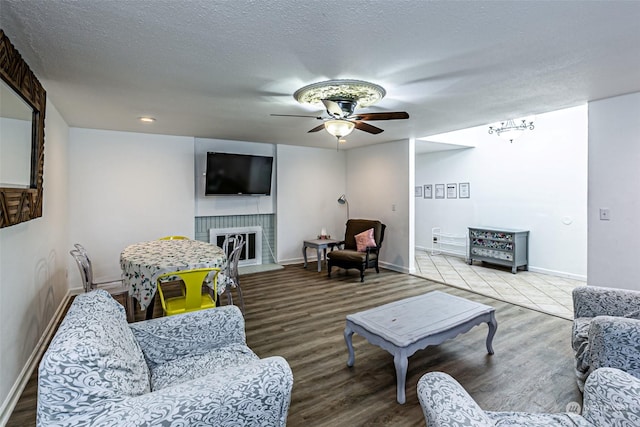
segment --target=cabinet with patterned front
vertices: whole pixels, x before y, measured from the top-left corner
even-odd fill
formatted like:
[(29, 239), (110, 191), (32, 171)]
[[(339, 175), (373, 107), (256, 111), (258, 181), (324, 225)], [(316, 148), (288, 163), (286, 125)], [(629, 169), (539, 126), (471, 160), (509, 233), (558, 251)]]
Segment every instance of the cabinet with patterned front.
[(469, 227), (468, 263), (472, 264), (474, 260), (507, 266), (511, 267), (512, 273), (516, 273), (518, 267), (524, 267), (524, 270), (528, 270), (528, 248), (529, 230), (512, 229), (491, 227)]

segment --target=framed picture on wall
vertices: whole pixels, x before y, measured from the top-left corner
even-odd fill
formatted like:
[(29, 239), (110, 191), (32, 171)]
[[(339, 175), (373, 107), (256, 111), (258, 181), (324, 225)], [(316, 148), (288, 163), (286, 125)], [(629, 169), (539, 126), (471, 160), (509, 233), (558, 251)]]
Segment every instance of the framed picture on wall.
[(422, 186), (416, 186), (415, 189), (415, 197), (422, 197)]
[(438, 199), (444, 199), (445, 197), (444, 188), (445, 190), (445, 185), (443, 184), (435, 184), (435, 198)]
[(447, 199), (453, 199), (457, 198), (457, 184), (455, 183), (450, 183), (448, 184), (447, 185)]
[(459, 197), (462, 198), (470, 198), (470, 183), (459, 183)]
[(432, 188), (432, 184), (427, 184), (423, 186), (424, 188), (424, 192), (423, 192), (425, 200), (426, 199), (430, 199), (433, 197)]

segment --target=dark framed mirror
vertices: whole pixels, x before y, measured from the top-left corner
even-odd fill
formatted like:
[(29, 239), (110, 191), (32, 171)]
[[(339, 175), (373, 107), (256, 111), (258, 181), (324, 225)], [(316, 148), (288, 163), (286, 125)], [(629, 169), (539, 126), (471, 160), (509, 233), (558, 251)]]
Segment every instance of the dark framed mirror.
[(46, 92), (27, 64), (9, 40), (2, 29), (0, 29), (0, 96), (2, 96), (2, 105), (0, 109), (0, 228), (18, 224), (42, 216), (43, 206), (44, 138), (44, 127), (46, 103)]

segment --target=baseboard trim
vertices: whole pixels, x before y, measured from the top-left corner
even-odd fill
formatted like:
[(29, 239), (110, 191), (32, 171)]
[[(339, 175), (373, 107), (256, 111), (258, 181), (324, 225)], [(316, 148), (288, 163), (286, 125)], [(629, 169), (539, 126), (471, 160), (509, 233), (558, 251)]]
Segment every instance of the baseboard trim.
[(563, 272), (552, 270), (537, 267), (533, 266), (529, 266), (528, 271), (549, 275), (559, 277), (567, 278), (586, 282), (587, 278), (586, 276), (574, 274), (573, 273)]
[(410, 274), (410, 270), (407, 267), (394, 264), (382, 261), (379, 261), (379, 266), (386, 269), (402, 273), (409, 274)]
[(31, 354), (15, 382), (9, 392), (7, 397), (0, 410), (0, 426), (6, 425), (15, 407), (39, 361), (45, 350), (45, 347), (52, 337), (55, 330), (55, 325), (57, 325), (61, 318), (74, 290), (69, 289), (57, 309)]

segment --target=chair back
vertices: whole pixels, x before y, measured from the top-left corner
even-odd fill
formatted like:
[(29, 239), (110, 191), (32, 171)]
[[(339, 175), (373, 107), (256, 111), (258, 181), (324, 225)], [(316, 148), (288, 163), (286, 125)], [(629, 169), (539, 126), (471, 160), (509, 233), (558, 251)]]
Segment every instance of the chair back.
[(157, 288), (161, 301), (164, 312), (168, 315), (173, 314), (167, 304), (167, 300), (163, 292), (161, 284), (161, 279), (173, 276), (177, 276), (184, 282), (185, 288), (185, 295), (179, 298), (184, 298), (184, 312), (194, 311), (201, 309), (203, 300), (202, 287), (205, 283), (206, 278), (213, 273), (211, 279), (213, 282), (213, 306), (215, 306), (215, 301), (217, 297), (217, 278), (220, 268), (198, 268), (200, 269), (185, 270), (169, 272), (161, 275), (157, 278)]
[(223, 251), (229, 259), (234, 250), (238, 247), (244, 245), (244, 236), (241, 234), (230, 234), (225, 236), (225, 239), (222, 247)]
[[(92, 269), (92, 262), (87, 250), (86, 250), (84, 246), (78, 243), (75, 243), (74, 246), (76, 249), (86, 260), (90, 269)], [(91, 280), (90, 283), (92, 283)]]
[(174, 235), (170, 236), (165, 236), (158, 239), (159, 240), (189, 240), (189, 238), (184, 236)]
[(77, 264), (83, 284), (84, 292), (88, 292), (92, 290), (92, 278), (91, 265), (88, 258), (79, 250), (75, 249), (70, 251)]
[(234, 248), (231, 253), (228, 257), (225, 271), (225, 275), (228, 281), (228, 284), (230, 284), (234, 287), (236, 287), (238, 283), (238, 265), (243, 248), (244, 248), (245, 242), (242, 242)]
[(357, 219), (349, 219), (346, 224), (346, 228), (344, 242), (345, 240), (344, 249), (351, 250), (356, 250), (357, 248), (355, 237), (358, 234), (372, 228), (374, 229), (374, 238), (378, 247), (381, 247), (384, 237), (384, 233), (386, 225), (377, 220)]

